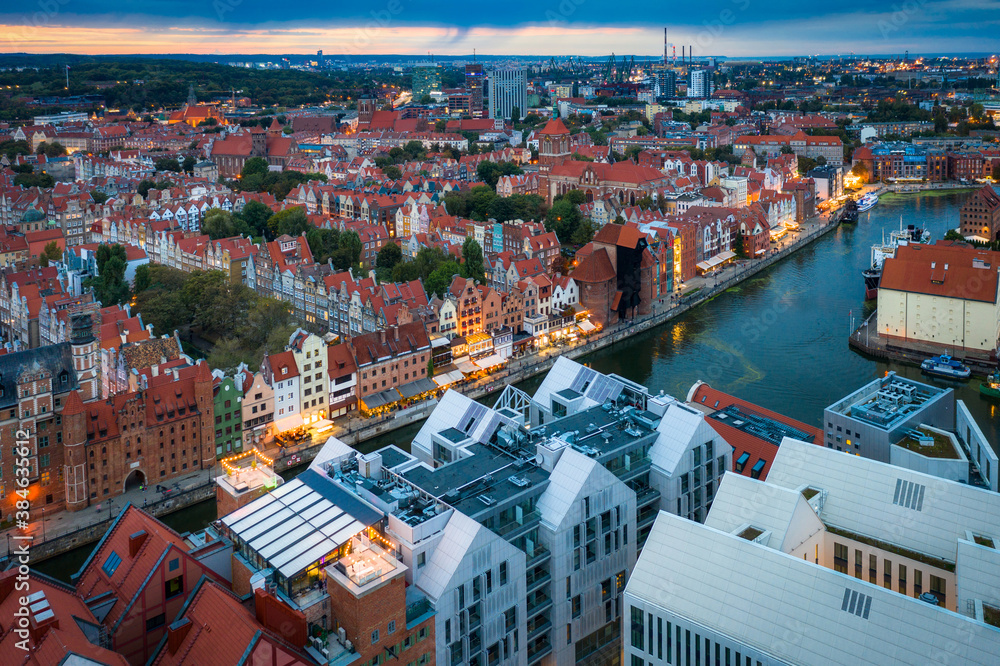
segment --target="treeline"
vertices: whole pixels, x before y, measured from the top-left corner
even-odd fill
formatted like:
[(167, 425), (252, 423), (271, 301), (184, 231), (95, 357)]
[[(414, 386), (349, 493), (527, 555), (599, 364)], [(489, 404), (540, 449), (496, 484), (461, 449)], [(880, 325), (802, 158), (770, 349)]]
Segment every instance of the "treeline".
[(133, 311), (140, 313), (144, 324), (152, 324), (157, 334), (169, 334), (176, 330), (180, 336), (190, 342), (196, 339), (209, 343), (208, 358), (211, 367), (231, 371), (242, 361), (256, 371), (264, 354), (282, 351), (295, 327), (288, 305), (278, 300), (261, 296), (245, 285), (235, 284), (222, 271), (202, 271), (186, 272), (156, 264), (148, 264), (137, 268), (135, 282), (135, 304)]
[(492, 219), (502, 222), (516, 219), (529, 220), (537, 220), (543, 217), (547, 209), (544, 198), (533, 194), (526, 195), (516, 194), (509, 197), (500, 197), (493, 189), (486, 185), (478, 185), (468, 190), (454, 191), (447, 194), (443, 200), (449, 215), (481, 221)]

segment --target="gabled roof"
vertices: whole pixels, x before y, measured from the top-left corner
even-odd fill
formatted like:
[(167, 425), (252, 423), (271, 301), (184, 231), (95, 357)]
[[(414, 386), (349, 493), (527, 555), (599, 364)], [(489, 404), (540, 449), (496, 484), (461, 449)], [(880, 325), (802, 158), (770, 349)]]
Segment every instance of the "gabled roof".
[[(602, 247), (595, 250), (581, 260), (578, 266), (571, 274), (575, 281), (585, 283), (595, 284), (610, 281), (616, 279), (616, 274), (606, 249)], [(609, 226), (619, 226), (617, 225), (605, 225)]]

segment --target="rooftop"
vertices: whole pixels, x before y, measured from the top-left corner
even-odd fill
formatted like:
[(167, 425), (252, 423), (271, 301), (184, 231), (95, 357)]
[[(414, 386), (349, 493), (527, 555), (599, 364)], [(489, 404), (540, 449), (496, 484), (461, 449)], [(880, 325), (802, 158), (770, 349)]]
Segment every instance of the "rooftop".
[(906, 449), (928, 457), (948, 459), (956, 459), (960, 458), (950, 437), (945, 434), (926, 428), (918, 428), (910, 431), (896, 444)]
[(875, 380), (827, 408), (828, 411), (844, 415), (887, 431), (892, 429), (903, 421), (921, 410), (931, 401), (945, 394), (948, 390), (925, 384), (897, 376), (894, 372), (889, 372), (885, 377)]

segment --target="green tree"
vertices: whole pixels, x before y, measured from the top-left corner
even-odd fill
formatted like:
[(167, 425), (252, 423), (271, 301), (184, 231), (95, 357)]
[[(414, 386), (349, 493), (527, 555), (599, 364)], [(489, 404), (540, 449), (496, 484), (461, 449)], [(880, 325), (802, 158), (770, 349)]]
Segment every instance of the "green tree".
[(511, 111), (511, 120), (512, 124), (517, 124), (520, 120), (521, 115), (521, 111), (518, 106), (514, 106)]
[(181, 167), (177, 159), (173, 158), (161, 158), (154, 161), (154, 165), (157, 171), (166, 171), (179, 172), (181, 171)]
[(186, 173), (191, 173), (196, 162), (195, 158), (189, 155), (185, 157), (181, 165), (182, 171)]
[(49, 143), (43, 141), (38, 146), (35, 153), (39, 155), (44, 155), (47, 157), (56, 157), (66, 155), (67, 151), (63, 145), (56, 141)]
[(91, 197), (95, 204), (102, 205), (108, 200), (109, 196), (105, 193), (95, 189), (90, 191)]
[(259, 298), (248, 311), (245, 324), (240, 332), (240, 336), (249, 347), (256, 349), (265, 345), (271, 332), (277, 330), (282, 330), (290, 324), (291, 318), (291, 312), (287, 303), (273, 298)]
[(467, 278), (476, 280), (479, 284), (485, 284), (486, 280), (485, 275), (485, 265), (484, 261), (483, 250), (479, 243), (473, 237), (469, 236), (463, 243), (462, 252), (463, 261), (462, 270), (462, 275)]
[(201, 230), (213, 240), (243, 235), (249, 233), (249, 229), (244, 220), (222, 209), (214, 208), (207, 211), (201, 223)]
[(1000, 161), (993, 166), (991, 177), (995, 183), (1000, 183)]
[(255, 236), (263, 236), (265, 233), (267, 222), (274, 212), (269, 207), (257, 200), (250, 200), (245, 204), (240, 213), (240, 215), (252, 234)]
[(738, 230), (733, 246), (733, 250), (739, 258), (747, 258), (747, 254), (745, 246), (745, 239), (742, 230)]
[(118, 244), (111, 245), (103, 244), (98, 247), (96, 254), (97, 276), (88, 279), (84, 282), (84, 286), (93, 288), (95, 298), (105, 307), (124, 303), (129, 297), (129, 286), (124, 277), (127, 265), (127, 256), (124, 247)]
[(398, 180), (402, 178), (402, 173), (401, 169), (397, 166), (393, 165), (388, 165), (382, 168), (384, 174), (388, 179), (393, 180)]
[(784, 145), (780, 148), (779, 152), (784, 155), (789, 154), (794, 154), (794, 152), (792, 148), (788, 145)]
[(573, 244), (582, 246), (590, 242), (593, 238), (597, 229), (593, 221), (588, 218), (582, 218), (573, 232), (571, 239)]
[(39, 262), (40, 266), (45, 267), (49, 266), (51, 262), (57, 261), (62, 258), (62, 250), (60, 249), (57, 241), (52, 241), (45, 245), (43, 250), (39, 256)]
[(451, 284), (454, 276), (463, 274), (460, 267), (454, 260), (450, 260), (443, 263), (434, 270), (424, 281), (425, 291), (429, 294), (437, 294), (440, 298), (444, 296)]
[(258, 157), (252, 157), (245, 162), (240, 175), (243, 180), (251, 176), (257, 175), (262, 176), (267, 174), (269, 170), (268, 163), (264, 158)]
[(950, 229), (945, 232), (944, 236), (944, 240), (949, 241), (964, 241), (965, 239), (963, 235), (959, 231), (955, 229)]
[(402, 252), (399, 246), (394, 242), (389, 242), (382, 247), (377, 256), (376, 267), (381, 271), (387, 271), (387, 275), (391, 276), (391, 271), (402, 259)]
[(268, 219), (266, 226), (271, 241), (281, 235), (298, 236), (311, 227), (308, 221), (304, 208), (298, 206), (294, 206), (275, 213)]
[(146, 290), (151, 286), (150, 268), (148, 264), (144, 264), (136, 267), (134, 282), (134, 293), (137, 294)]
[(263, 355), (258, 355), (258, 350), (254, 348), (248, 348), (243, 340), (234, 336), (223, 338), (217, 341), (208, 355), (207, 362), (211, 368), (223, 370), (227, 374), (232, 374), (241, 363), (245, 363), (248, 367), (253, 367)]

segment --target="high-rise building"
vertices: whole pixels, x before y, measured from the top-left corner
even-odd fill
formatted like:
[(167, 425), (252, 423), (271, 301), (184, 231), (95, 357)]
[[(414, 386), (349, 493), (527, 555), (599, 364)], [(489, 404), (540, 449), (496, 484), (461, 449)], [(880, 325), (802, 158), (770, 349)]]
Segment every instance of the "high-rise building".
[(435, 63), (419, 63), (413, 68), (412, 79), (412, 87), (413, 99), (416, 101), (427, 95), (440, 94), (442, 88), (441, 81), (440, 66)]
[(676, 72), (672, 69), (662, 69), (657, 76), (657, 83), (658, 95), (661, 97), (676, 97), (676, 85), (677, 81)]
[(465, 65), (465, 86), (468, 91), (470, 96), (469, 111), (471, 116), (475, 118), (482, 118), (483, 110), (485, 75), (484, 70), (481, 64), (474, 63)]
[(516, 107), (521, 118), (525, 115), (527, 108), (527, 74), (525, 68), (515, 67), (508, 67), (491, 70), (489, 77), (489, 117), (508, 119), (512, 118), (512, 112)]
[(713, 91), (712, 81), (710, 73), (706, 70), (692, 70), (690, 73), (687, 95), (688, 97), (699, 98), (710, 97)]

